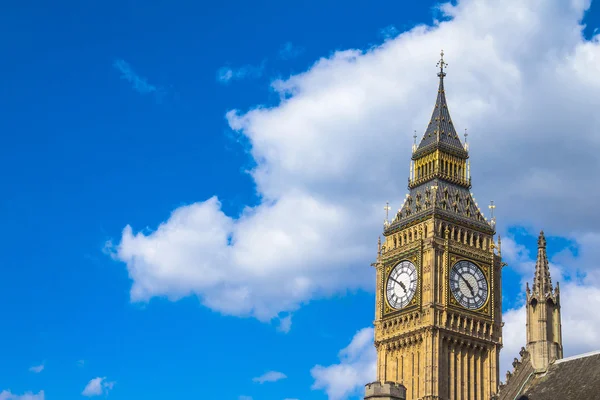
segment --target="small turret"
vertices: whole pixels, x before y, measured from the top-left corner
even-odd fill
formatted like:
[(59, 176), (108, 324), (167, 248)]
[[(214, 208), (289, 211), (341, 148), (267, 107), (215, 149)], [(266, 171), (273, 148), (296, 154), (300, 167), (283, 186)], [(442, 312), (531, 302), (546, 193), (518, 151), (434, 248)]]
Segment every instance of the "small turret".
[(530, 354), (533, 367), (538, 371), (545, 371), (550, 363), (563, 357), (559, 287), (553, 290), (546, 249), (546, 239), (542, 230), (538, 239), (538, 250), (535, 273), (532, 288), (527, 283), (526, 290), (527, 302), (526, 306), (527, 320), (527, 350)]

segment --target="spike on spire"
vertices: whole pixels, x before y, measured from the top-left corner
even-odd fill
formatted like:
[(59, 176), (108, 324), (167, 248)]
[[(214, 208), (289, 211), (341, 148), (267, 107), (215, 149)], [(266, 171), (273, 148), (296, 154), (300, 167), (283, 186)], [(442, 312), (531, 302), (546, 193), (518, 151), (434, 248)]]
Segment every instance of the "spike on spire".
[(543, 230), (541, 231), (538, 240), (538, 252), (536, 264), (536, 267), (533, 284), (533, 291), (544, 295), (552, 292), (552, 283), (549, 268), (549, 264), (546, 251), (546, 241)]
[(440, 68), (440, 72), (438, 73), (438, 77), (440, 77), (440, 79), (444, 79), (443, 78), (446, 74), (444, 71), (444, 69), (449, 65), (443, 60), (444, 52), (442, 48), (440, 55), (440, 59), (436, 65), (436, 66)]
[(414, 153), (417, 149), (417, 145), (416, 141), (417, 137), (417, 132), (418, 131), (414, 130), (413, 138), (412, 153)]

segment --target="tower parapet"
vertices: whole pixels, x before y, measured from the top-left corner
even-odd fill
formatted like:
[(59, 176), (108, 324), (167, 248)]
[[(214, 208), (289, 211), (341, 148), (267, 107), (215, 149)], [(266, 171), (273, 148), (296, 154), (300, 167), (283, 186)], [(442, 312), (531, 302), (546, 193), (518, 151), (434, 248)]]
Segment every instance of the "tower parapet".
[(388, 382), (380, 383), (382, 382), (373, 382), (365, 385), (365, 400), (406, 400), (406, 387), (400, 383)]

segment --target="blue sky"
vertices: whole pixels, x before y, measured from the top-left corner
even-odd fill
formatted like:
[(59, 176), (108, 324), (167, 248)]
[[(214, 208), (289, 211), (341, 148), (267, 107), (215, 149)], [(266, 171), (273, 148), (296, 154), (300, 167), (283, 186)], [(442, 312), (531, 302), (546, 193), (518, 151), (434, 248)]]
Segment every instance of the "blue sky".
[[(257, 188), (255, 177), (250, 173), (270, 152), (252, 153), (264, 137), (253, 136), (251, 122), (241, 128), (225, 113), (236, 108), (241, 115), (259, 106), (279, 108), (282, 93), (270, 84), (310, 73), (319, 59), (330, 59), (337, 50), (360, 49), (366, 53), (421, 23), (434, 27), (434, 19), (449, 20), (431, 2), (387, 1), (355, 2), (339, 1), (198, 3), (193, 1), (149, 2), (73, 1), (5, 4), (0, 14), (3, 88), (0, 92), (0, 167), (2, 171), (0, 204), (1, 232), (0, 320), (5, 326), (0, 331), (0, 388), (16, 395), (44, 391), (46, 399), (79, 399), (89, 381), (100, 376), (115, 386), (103, 388), (111, 399), (220, 398), (286, 399), (327, 399), (327, 390), (311, 389), (316, 379), (310, 372), (315, 365), (329, 366), (340, 362), (338, 352), (348, 345), (358, 330), (371, 325), (374, 305), (369, 259), (361, 257), (356, 266), (364, 270), (365, 281), (323, 287), (264, 318), (256, 311), (224, 311), (225, 306), (207, 306), (209, 295), (197, 287), (157, 290), (155, 280), (144, 299), (131, 301), (133, 261), (117, 249), (125, 227), (148, 236), (178, 208), (218, 196), (221, 212), (235, 220), (247, 208), (274, 201), (269, 189)], [(499, 203), (499, 228), (516, 247), (535, 254), (536, 234), (546, 220), (552, 227), (548, 249), (572, 260), (579, 256), (575, 233), (591, 231), (585, 226), (567, 226), (563, 236), (551, 212), (520, 224), (508, 215), (511, 208)], [(382, 209), (365, 215), (365, 224), (380, 229), (383, 206), (391, 194), (400, 203), (408, 173), (411, 126), (402, 135), (398, 172), (377, 197)], [(505, 309), (519, 307), (522, 279), (533, 274), (511, 266), (504, 271)], [(420, 127), (424, 128), (435, 97), (436, 78), (432, 68), (422, 94)], [(590, 40), (599, 19), (594, 6), (585, 15), (585, 38)], [(287, 378), (262, 384), (252, 380), (270, 371), (282, 372)], [(281, 332), (278, 321), (292, 315), (290, 332)], [(474, 193), (484, 177), (473, 164)], [(375, 255), (376, 234), (368, 242), (353, 235)], [(448, 89), (453, 115), (461, 106)], [(315, 89), (299, 84), (292, 97)], [(514, 262), (531, 261), (514, 254)], [(565, 278), (574, 280), (578, 273), (566, 273)], [(44, 365), (38, 374), (29, 368)], [(436, 49), (447, 44), (433, 40)], [(434, 66), (438, 52), (431, 54)], [(398, 60), (398, 69), (408, 61)]]

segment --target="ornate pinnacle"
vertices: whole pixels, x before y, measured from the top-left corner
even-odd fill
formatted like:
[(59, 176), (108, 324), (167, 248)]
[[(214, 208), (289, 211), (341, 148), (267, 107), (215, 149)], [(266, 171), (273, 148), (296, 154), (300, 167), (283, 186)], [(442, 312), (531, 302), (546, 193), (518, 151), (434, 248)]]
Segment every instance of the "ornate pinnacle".
[(386, 216), (385, 221), (388, 221), (389, 219), (389, 210), (391, 210), (391, 207), (389, 206), (389, 202), (390, 201), (386, 202), (386, 207), (385, 205), (384, 209), (386, 213)]
[(438, 77), (443, 78), (446, 74), (444, 71), (445, 67), (446, 69), (448, 65), (443, 59), (444, 53), (442, 49), (440, 55), (441, 57), (436, 66), (440, 68), (440, 72), (438, 73)]
[(491, 204), (487, 207), (491, 210), (491, 224), (494, 226), (496, 222), (496, 220), (494, 216), (494, 211), (496, 207), (496, 205), (494, 205), (494, 201), (493, 200), (489, 203)]
[(553, 292), (549, 268), (549, 264), (546, 251), (546, 240), (543, 231), (541, 231), (538, 240), (538, 253), (536, 263), (536, 269), (533, 284), (533, 291), (544, 295)]
[(417, 149), (417, 144), (416, 140), (417, 138), (417, 134), (416, 130), (414, 130), (413, 139), (412, 153), (414, 153)]

